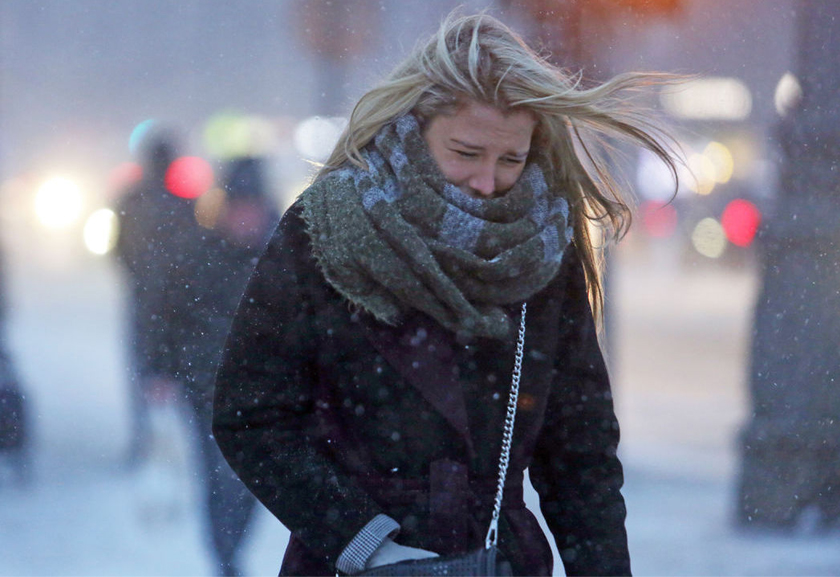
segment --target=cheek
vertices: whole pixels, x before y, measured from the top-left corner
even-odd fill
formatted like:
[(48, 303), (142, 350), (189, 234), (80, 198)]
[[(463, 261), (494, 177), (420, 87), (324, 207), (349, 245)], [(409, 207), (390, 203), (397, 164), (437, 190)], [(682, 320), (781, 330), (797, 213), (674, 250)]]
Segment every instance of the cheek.
[(455, 162), (448, 162), (444, 160), (443, 162), (437, 162), (438, 166), (441, 172), (447, 181), (453, 184), (460, 186), (468, 177), (467, 172), (461, 163)]
[(524, 166), (520, 166), (513, 168), (508, 168), (500, 170), (496, 177), (496, 185), (499, 190), (508, 190), (514, 185), (521, 175), (524, 169)]
[(458, 165), (436, 141), (428, 142), (430, 153), (438, 168), (447, 181), (457, 185), (460, 175), (460, 170)]

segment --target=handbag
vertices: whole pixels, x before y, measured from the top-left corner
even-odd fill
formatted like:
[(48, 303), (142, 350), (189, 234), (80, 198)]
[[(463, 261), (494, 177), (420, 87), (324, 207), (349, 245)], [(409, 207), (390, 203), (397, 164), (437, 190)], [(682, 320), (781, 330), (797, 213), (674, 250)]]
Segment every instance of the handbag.
[(505, 422), (499, 466), (499, 474), (493, 512), (484, 547), (465, 553), (432, 558), (408, 560), (367, 569), (356, 575), (369, 576), (512, 576), (511, 565), (497, 548), (498, 532), (498, 524), (510, 454), (518, 397), (524, 346), (526, 309), (526, 303), (523, 302), (510, 392)]

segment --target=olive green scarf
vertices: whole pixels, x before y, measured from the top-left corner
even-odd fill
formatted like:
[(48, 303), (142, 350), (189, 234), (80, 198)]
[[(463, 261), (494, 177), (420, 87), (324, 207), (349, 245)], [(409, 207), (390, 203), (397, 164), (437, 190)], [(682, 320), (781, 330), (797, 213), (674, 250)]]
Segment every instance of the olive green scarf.
[(565, 248), (573, 237), (567, 200), (548, 188), (542, 169), (534, 162), (529, 163), (513, 188), (500, 198), (474, 199), (446, 181), (430, 155), (416, 119), (407, 114), (381, 129), (374, 140), (361, 151), (369, 167), (367, 171), (350, 165), (321, 177), (302, 194), (303, 212), (315, 256), (327, 281), (352, 303), (363, 308), (385, 323), (396, 324), (402, 312), (412, 308), (423, 311), (453, 331), (494, 338), (507, 338), (511, 335), (510, 320), (501, 305), (522, 302), (546, 286), (558, 271)]

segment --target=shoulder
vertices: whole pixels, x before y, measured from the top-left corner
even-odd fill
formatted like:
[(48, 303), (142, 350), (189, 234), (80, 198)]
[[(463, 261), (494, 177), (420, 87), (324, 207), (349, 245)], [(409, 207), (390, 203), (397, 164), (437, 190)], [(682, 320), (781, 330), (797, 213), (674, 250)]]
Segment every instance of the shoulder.
[(293, 284), (318, 282), (320, 275), (314, 258), (306, 223), (302, 214), (303, 209), (301, 200), (297, 199), (284, 213), (271, 236), (262, 255), (259, 260), (256, 271), (257, 276), (279, 280), (283, 279), (288, 280)]
[(287, 262), (292, 256), (296, 261), (303, 255), (310, 251), (308, 236), (306, 232), (306, 226), (301, 214), (301, 204), (299, 198), (287, 209), (278, 222), (267, 243), (263, 254), (260, 259), (263, 264), (267, 261)]
[(533, 316), (541, 316), (548, 323), (564, 322), (586, 316), (591, 316), (588, 299), (584, 269), (578, 252), (574, 244), (570, 243), (565, 249), (562, 262), (557, 272), (550, 282), (540, 291), (528, 300), (529, 313), (533, 311)]
[(560, 294), (564, 294), (571, 290), (579, 290), (581, 285), (585, 286), (585, 274), (581, 258), (574, 242), (568, 244), (563, 253), (561, 263), (555, 275), (546, 288), (547, 291), (555, 295)]
[(272, 235), (270, 243), (280, 243), (290, 248), (301, 247), (309, 244), (309, 240), (306, 230), (306, 224), (303, 217), (303, 207), (302, 198), (297, 198), (281, 217), (275, 230)]
[(332, 195), (345, 193), (352, 184), (352, 169), (342, 168), (319, 177), (297, 198), (284, 214), (272, 238), (272, 242), (281, 243), (289, 249), (304, 252), (308, 255), (312, 255), (312, 239), (321, 234), (329, 233), (328, 229), (334, 226), (333, 201)]

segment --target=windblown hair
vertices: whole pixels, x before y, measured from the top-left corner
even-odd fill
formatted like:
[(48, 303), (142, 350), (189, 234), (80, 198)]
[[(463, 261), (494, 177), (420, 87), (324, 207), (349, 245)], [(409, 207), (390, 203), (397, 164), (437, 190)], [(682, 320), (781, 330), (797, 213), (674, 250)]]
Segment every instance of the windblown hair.
[(449, 16), (430, 39), (421, 45), (380, 84), (365, 94), (355, 106), (347, 126), (320, 173), (320, 177), (348, 162), (367, 169), (359, 152), (383, 126), (406, 113), (413, 112), (423, 127), (434, 115), (455, 113), (460, 105), (469, 100), (493, 106), (503, 112), (528, 111), (537, 119), (530, 155), (539, 155), (548, 168), (547, 178), (553, 190), (567, 197), (571, 208), (577, 248), (584, 266), (590, 302), (596, 319), (602, 322), (603, 292), (600, 270), (603, 242), (621, 239), (630, 226), (632, 212), (612, 169), (616, 164), (612, 140), (628, 142), (652, 151), (666, 164), (677, 184), (676, 162), (670, 137), (655, 124), (649, 110), (634, 102), (643, 89), (671, 81), (667, 74), (625, 73), (594, 87), (582, 88), (580, 75), (572, 75), (556, 67), (527, 46), (517, 34), (491, 16), (480, 14), (461, 17)]

